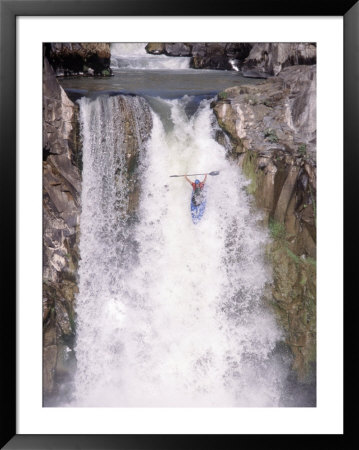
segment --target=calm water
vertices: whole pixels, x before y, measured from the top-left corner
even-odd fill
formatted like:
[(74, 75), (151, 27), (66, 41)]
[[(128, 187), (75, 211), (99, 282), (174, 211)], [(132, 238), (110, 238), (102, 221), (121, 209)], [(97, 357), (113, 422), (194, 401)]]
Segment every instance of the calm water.
[(174, 70), (118, 69), (113, 69), (114, 76), (106, 78), (73, 78), (59, 79), (60, 83), (71, 98), (76, 98), (83, 96), (96, 97), (101, 94), (136, 94), (144, 96), (157, 96), (170, 99), (179, 98), (186, 94), (188, 95), (213, 96), (228, 87), (246, 84), (261, 83), (263, 80), (242, 77), (239, 73), (228, 71), (186, 69)]

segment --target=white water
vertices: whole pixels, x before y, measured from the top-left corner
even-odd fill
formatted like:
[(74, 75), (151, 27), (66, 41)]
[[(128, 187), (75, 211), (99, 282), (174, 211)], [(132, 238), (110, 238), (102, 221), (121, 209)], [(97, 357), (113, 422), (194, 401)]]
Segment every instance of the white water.
[[(140, 160), (142, 191), (137, 224), (130, 227), (119, 210), (127, 205), (125, 178), (117, 183), (122, 189), (115, 188), (115, 171), (124, 167), (121, 118), (114, 97), (101, 97), (93, 101), (82, 99), (80, 103), (83, 144), (83, 183), (80, 250), (81, 254), (79, 294), (77, 300), (77, 343), (76, 352), (78, 364), (74, 406), (279, 406), (287, 370), (273, 354), (276, 343), (282, 337), (271, 314), (262, 306), (265, 284), (270, 281), (270, 273), (264, 261), (264, 251), (268, 237), (258, 224), (258, 216), (251, 208), (245, 189), (247, 182), (238, 168), (225, 158), (225, 149), (214, 140), (214, 117), (207, 101), (203, 101), (195, 115), (188, 117), (184, 110), (193, 99), (186, 97), (176, 100), (151, 99), (154, 110), (161, 111), (162, 119), (152, 111), (153, 126), (152, 133)], [(191, 186), (182, 178), (168, 178), (172, 174), (207, 172), (220, 169), (220, 176), (207, 177), (207, 207), (201, 223), (193, 225), (190, 214)], [(140, 128), (142, 102), (128, 97), (128, 107), (135, 109)]]
[(190, 57), (169, 57), (165, 55), (156, 55), (148, 54), (145, 49), (146, 43), (111, 43), (111, 69), (128, 69), (132, 70), (136, 69), (157, 70), (178, 70), (189, 69)]

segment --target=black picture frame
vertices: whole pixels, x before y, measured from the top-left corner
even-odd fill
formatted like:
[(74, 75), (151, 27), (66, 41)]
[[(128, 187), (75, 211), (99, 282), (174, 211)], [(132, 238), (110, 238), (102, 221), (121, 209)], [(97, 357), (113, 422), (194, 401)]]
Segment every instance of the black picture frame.
[[(278, 449), (292, 441), (301, 446), (326, 438), (337, 448), (345, 448), (355, 427), (355, 414), (350, 415), (348, 411), (353, 400), (352, 391), (356, 374), (355, 351), (350, 343), (355, 341), (356, 296), (350, 285), (356, 278), (356, 264), (350, 264), (349, 259), (356, 247), (357, 237), (355, 214), (356, 201), (354, 188), (358, 170), (359, 114), (359, 2), (348, 0), (335, 3), (303, 0), (298, 2), (260, 0), (254, 1), (245, 0), (234, 3), (226, 1), (203, 4), (185, 0), (86, 0), (0, 0), (0, 72), (0, 136), (1, 150), (0, 154), (2, 217), (2, 233), (1, 246), (4, 263), (2, 273), (2, 302), (1, 351), (2, 375), (1, 402), (2, 416), (0, 445), (7, 449), (116, 449), (157, 449), (196, 448), (204, 444), (213, 448), (223, 448), (239, 444), (246, 448), (258, 445), (268, 445), (268, 438)], [(344, 110), (344, 229), (348, 237), (343, 244), (346, 267), (344, 274), (345, 293), (353, 293), (351, 301), (347, 297), (344, 310), (345, 324), (345, 383), (344, 398), (345, 410), (344, 435), (338, 435), (87, 435), (17, 435), (16, 430), (16, 251), (16, 212), (16, 76), (16, 16), (56, 16), (253, 16), (342, 16), (344, 20)]]

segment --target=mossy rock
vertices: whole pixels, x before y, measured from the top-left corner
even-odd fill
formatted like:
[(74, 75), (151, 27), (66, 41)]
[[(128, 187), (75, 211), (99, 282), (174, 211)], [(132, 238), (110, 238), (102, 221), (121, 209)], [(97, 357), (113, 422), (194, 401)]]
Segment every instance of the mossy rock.
[(296, 372), (300, 381), (304, 383), (308, 379), (311, 367), (315, 364), (316, 356), (316, 263), (310, 258), (301, 258), (292, 251), (284, 233), (283, 228), (272, 222), (271, 232), (275, 234), (273, 241), (267, 248), (266, 252), (272, 264), (273, 270), (272, 300), (269, 304), (276, 316), (279, 324), (285, 329), (288, 344), (291, 349), (294, 358), (293, 363), (293, 368)]

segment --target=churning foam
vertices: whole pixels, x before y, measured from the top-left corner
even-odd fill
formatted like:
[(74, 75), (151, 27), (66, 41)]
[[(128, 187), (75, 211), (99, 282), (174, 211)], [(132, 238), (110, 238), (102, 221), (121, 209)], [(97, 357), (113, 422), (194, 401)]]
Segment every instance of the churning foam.
[(189, 69), (190, 57), (169, 57), (165, 55), (156, 55), (148, 54), (145, 49), (146, 43), (111, 43), (111, 68), (116, 69), (129, 69), (133, 70), (135, 69), (158, 70), (178, 70)]
[[(263, 295), (271, 277), (263, 256), (268, 234), (259, 226), (257, 213), (252, 209), (245, 188), (247, 183), (237, 166), (227, 160), (225, 149), (214, 140), (215, 120), (207, 100), (202, 101), (194, 115), (189, 116), (186, 112), (193, 98), (186, 96), (179, 100), (150, 99), (154, 109), (162, 114), (152, 113), (153, 128), (150, 139), (141, 153), (141, 195), (137, 222), (130, 226), (116, 211), (112, 203), (118, 194), (126, 202), (126, 186), (121, 193), (114, 193), (115, 174), (122, 170), (121, 147), (115, 155), (111, 146), (118, 133), (123, 133), (121, 120), (114, 122), (116, 105), (112, 99), (81, 100), (81, 120), (84, 156), (80, 253), (80, 289), (77, 301), (78, 338), (76, 351), (78, 363), (74, 406), (202, 406), (279, 406), (287, 370), (275, 357), (275, 345), (282, 337), (273, 317), (263, 305)], [(171, 174), (208, 172), (219, 169), (220, 176), (208, 176), (206, 185), (207, 205), (203, 218), (196, 226), (192, 222), (190, 212), (191, 186), (182, 178), (169, 178)], [(128, 107), (142, 108), (143, 104), (129, 102)], [(127, 248), (136, 249), (135, 254)]]

